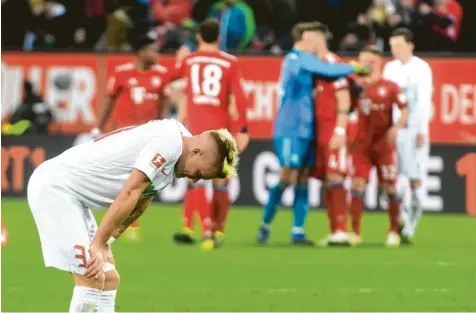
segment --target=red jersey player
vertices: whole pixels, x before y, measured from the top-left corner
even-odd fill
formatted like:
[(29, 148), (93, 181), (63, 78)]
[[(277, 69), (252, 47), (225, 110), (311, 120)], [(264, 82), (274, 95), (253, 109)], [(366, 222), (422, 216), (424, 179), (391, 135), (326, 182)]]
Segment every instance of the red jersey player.
[[(390, 229), (387, 240), (387, 245), (392, 246), (399, 245), (400, 241), (399, 234), (399, 214), (400, 200), (397, 196), (396, 191), (397, 168), (395, 148), (395, 143), (398, 130), (406, 125), (408, 115), (406, 98), (396, 83), (381, 78), (382, 58), (382, 52), (375, 46), (368, 46), (360, 53), (359, 61), (372, 67), (374, 73), (369, 77), (363, 79), (363, 92), (359, 101), (358, 112), (358, 131), (355, 141), (353, 156), (354, 173), (352, 179), (352, 190), (351, 215), (353, 232), (352, 241), (356, 245), (362, 242), (360, 230), (361, 218), (363, 210), (363, 196), (371, 168), (376, 167), (380, 186), (388, 197), (388, 210), (390, 217)], [(392, 113), (394, 104), (398, 105), (402, 114), (397, 124), (393, 125)]]
[[(325, 203), (330, 225), (330, 235), (320, 244), (329, 245), (349, 245), (349, 239), (346, 226), (347, 214), (347, 192), (343, 185), (348, 166), (347, 140), (346, 139), (348, 116), (351, 106), (349, 81), (346, 77), (335, 80), (318, 79), (316, 84), (315, 109), (317, 147), (316, 160), (316, 167), (312, 175), (321, 180), (325, 188)], [(320, 59), (330, 63), (339, 63), (343, 61), (327, 49), (327, 28), (323, 28), (321, 44), (317, 48), (317, 54)]]
[(164, 79), (168, 74), (167, 68), (157, 64), (158, 48), (153, 38), (146, 36), (142, 36), (134, 40), (136, 52), (136, 61), (123, 64), (116, 67), (113, 75), (109, 78), (107, 86), (107, 98), (104, 105), (96, 126), (95, 132), (99, 133), (105, 124), (113, 110), (117, 118), (117, 128), (128, 126), (142, 124), (149, 121), (166, 115), (165, 105), (159, 105), (164, 99)]
[[(107, 86), (107, 98), (98, 119), (96, 126), (92, 132), (93, 136), (99, 136), (109, 117), (113, 111), (117, 119), (117, 128), (142, 124), (154, 119), (165, 117), (167, 113), (164, 96), (164, 78), (169, 74), (165, 67), (156, 64), (158, 55), (158, 48), (154, 38), (144, 35), (134, 38), (132, 43), (136, 51), (136, 56), (135, 61), (123, 64), (116, 67), (113, 75), (109, 78)], [(126, 234), (131, 239), (135, 239), (138, 235), (138, 223), (136, 222), (131, 226)]]
[[(245, 114), (247, 99), (241, 84), (242, 78), (236, 57), (220, 51), (218, 47), (219, 25), (215, 19), (208, 19), (199, 26), (198, 43), (198, 50), (188, 55), (177, 65), (176, 72), (171, 75), (173, 79), (184, 76), (188, 82), (185, 91), (187, 101), (186, 106), (186, 125), (193, 135), (208, 130), (227, 128), (235, 135), (240, 152), (245, 148), (249, 141)], [(228, 181), (223, 179), (214, 179), (213, 184), (214, 191), (211, 206), (207, 201), (205, 195), (205, 188), (203, 184), (189, 186), (184, 203), (184, 232), (174, 236), (175, 240), (179, 242), (193, 243), (193, 217), (197, 209), (202, 223), (205, 239), (202, 244), (203, 250), (211, 250), (217, 245), (215, 239), (223, 239), (226, 220), (230, 202), (228, 192)]]

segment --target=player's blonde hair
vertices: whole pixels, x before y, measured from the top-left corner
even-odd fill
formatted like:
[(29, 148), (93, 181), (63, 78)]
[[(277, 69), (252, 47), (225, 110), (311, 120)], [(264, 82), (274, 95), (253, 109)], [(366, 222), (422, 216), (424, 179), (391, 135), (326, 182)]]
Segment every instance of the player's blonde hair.
[(231, 178), (237, 175), (237, 170), (239, 155), (236, 141), (228, 130), (224, 129), (220, 129), (216, 130), (209, 131), (210, 134), (214, 139), (217, 145), (219, 160), (221, 164), (221, 171), (219, 174), (219, 178)]

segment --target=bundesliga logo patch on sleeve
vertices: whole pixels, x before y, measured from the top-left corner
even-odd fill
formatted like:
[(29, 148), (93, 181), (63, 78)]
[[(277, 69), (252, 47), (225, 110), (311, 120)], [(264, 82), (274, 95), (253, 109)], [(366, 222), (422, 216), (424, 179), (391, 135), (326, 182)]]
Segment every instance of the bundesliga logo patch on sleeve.
[[(157, 153), (153, 158), (151, 161), (152, 166), (156, 168), (157, 169), (159, 169), (167, 162), (165, 158), (159, 153)], [(163, 168), (161, 171), (161, 174), (162, 172), (165, 176), (166, 174)]]

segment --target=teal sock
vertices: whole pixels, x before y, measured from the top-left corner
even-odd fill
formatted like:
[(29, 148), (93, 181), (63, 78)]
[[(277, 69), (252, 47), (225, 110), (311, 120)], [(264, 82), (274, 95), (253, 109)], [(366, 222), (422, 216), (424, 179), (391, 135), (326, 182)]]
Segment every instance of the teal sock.
[(306, 220), (309, 207), (308, 200), (308, 184), (300, 184), (295, 186), (294, 191), (295, 191), (295, 195), (293, 207), (294, 216), (293, 225), (293, 232), (303, 232), (303, 228)]
[(273, 220), (277, 210), (278, 205), (280, 205), (282, 195), (287, 185), (281, 182), (273, 186), (269, 191), (269, 196), (267, 204), (264, 206), (263, 219), (263, 224), (265, 225), (269, 225), (272, 221)]

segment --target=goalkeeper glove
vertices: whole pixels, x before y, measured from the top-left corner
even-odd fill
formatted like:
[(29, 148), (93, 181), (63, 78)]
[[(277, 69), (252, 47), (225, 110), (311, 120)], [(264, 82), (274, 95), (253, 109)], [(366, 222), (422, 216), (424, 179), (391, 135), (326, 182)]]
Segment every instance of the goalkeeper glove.
[(360, 76), (367, 76), (371, 74), (372, 72), (371, 68), (368, 66), (361, 65), (361, 64), (355, 61), (351, 61), (350, 64), (354, 69), (356, 74)]

